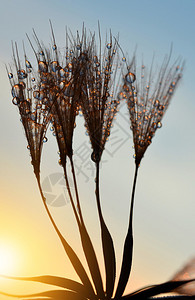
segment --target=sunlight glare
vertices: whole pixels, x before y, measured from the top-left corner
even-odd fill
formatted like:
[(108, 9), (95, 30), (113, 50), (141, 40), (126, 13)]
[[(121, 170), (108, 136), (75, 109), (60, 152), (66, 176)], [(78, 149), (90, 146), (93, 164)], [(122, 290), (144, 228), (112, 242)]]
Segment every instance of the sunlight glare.
[(15, 270), (16, 259), (13, 251), (10, 247), (2, 245), (0, 245), (0, 274), (7, 274), (13, 272), (14, 268)]

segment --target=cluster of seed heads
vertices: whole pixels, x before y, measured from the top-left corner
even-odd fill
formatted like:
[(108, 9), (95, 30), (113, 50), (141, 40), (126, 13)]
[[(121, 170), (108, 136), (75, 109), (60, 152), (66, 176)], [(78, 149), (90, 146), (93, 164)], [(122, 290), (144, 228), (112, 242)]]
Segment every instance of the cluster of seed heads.
[[(73, 153), (72, 144), (76, 115), (83, 113), (86, 129), (90, 139), (92, 148), (92, 158), (93, 162), (99, 162), (107, 139), (108, 139), (114, 118), (121, 100), (126, 99), (130, 115), (131, 127), (133, 133), (136, 162), (140, 162), (157, 128), (162, 127), (161, 120), (169, 104), (181, 76), (181, 68), (175, 65), (168, 69), (170, 57), (165, 59), (157, 75), (153, 73), (152, 66), (148, 74), (146, 66), (142, 65), (141, 71), (137, 72), (134, 57), (130, 67), (125, 72), (121, 66), (121, 61), (126, 62), (126, 57), (120, 59), (118, 42), (110, 34), (110, 39), (106, 43), (103, 51), (97, 47), (94, 34), (88, 38), (84, 29), (81, 37), (77, 34), (76, 38), (67, 34), (65, 54), (63, 58), (57, 47), (52, 29), (53, 43), (52, 48), (45, 48), (39, 41), (34, 31), (34, 37), (38, 48), (36, 52), (29, 38), (29, 41), (35, 54), (37, 62), (37, 67), (33, 68), (24, 51), (24, 64), (21, 64), (16, 44), (13, 48), (13, 56), (16, 72), (9, 70), (8, 75), (12, 88), (13, 104), (18, 107), (30, 150), (35, 173), (39, 174), (42, 144), (48, 140), (45, 135), (50, 121), (52, 124), (51, 129), (57, 140), (60, 156), (60, 164), (65, 165), (66, 156), (71, 157)], [(122, 71), (124, 73), (122, 86), (119, 84)]]

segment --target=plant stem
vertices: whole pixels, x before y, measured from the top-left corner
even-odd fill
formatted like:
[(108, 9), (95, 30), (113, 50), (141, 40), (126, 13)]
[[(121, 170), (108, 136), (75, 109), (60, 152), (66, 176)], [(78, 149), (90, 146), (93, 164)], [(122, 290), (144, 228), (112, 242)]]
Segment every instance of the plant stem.
[[(101, 275), (98, 262), (97, 259), (94, 248), (89, 235), (86, 228), (83, 218), (80, 205), (78, 190), (76, 178), (72, 156), (68, 158), (70, 159), (70, 161), (74, 184), (76, 195), (77, 205), (80, 218), (80, 222), (78, 222), (78, 226), (80, 234), (83, 249), (89, 268), (92, 277), (96, 290), (97, 294), (100, 299), (104, 299), (105, 297)], [(71, 191), (70, 194), (68, 195), (71, 195)]]
[(72, 194), (70, 190), (69, 180), (68, 179), (67, 173), (66, 162), (64, 166), (63, 166), (65, 178), (66, 185), (68, 192), (71, 203), (73, 210), (78, 226), (80, 226), (80, 222), (77, 211), (75, 207), (75, 205), (73, 199)]
[(96, 199), (101, 230), (101, 235), (103, 251), (105, 268), (106, 276), (106, 296), (111, 299), (113, 292), (114, 287), (116, 272), (116, 265), (115, 252), (112, 238), (106, 225), (102, 214), (101, 206), (100, 202), (99, 183), (99, 162), (100, 161), (96, 162)]
[(73, 160), (71, 155), (69, 158), (70, 160), (71, 168), (73, 176), (73, 180), (76, 194), (77, 206), (80, 218), (82, 224), (84, 224), (82, 213), (80, 205), (78, 190), (76, 178), (74, 166)]
[(79, 277), (91, 296), (93, 297), (91, 298), (96, 298), (93, 288), (86, 272), (79, 259), (74, 251), (62, 235), (54, 221), (49, 210), (47, 206), (45, 197), (44, 197), (40, 181), (40, 175), (35, 174), (37, 181), (43, 204), (45, 208), (51, 222), (57, 234), (60, 239), (65, 250), (75, 270)]
[(139, 165), (137, 164), (136, 163), (134, 178), (132, 193), (131, 198), (130, 212), (129, 221), (129, 225), (127, 234), (124, 245), (123, 256), (122, 265), (118, 284), (115, 296), (115, 299), (119, 299), (123, 294), (129, 278), (131, 270), (132, 263), (133, 249), (133, 213), (134, 203), (135, 191), (137, 179)]

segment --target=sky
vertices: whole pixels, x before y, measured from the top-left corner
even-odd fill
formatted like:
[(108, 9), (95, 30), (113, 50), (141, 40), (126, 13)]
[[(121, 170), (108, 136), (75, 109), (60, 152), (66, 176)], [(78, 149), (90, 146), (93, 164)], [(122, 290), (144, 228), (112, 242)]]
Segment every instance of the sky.
[[(170, 279), (187, 261), (195, 256), (195, 244), (194, 237), (195, 225), (194, 218), (195, 204), (194, 200), (195, 164), (194, 154), (195, 150), (194, 127), (195, 97), (194, 89), (195, 67), (195, 42), (194, 38), (195, 24), (195, 0), (156, 0), (122, 1), (108, 0), (104, 1), (36, 0), (11, 0), (5, 1), (1, 0), (0, 23), (0, 38), (1, 42), (0, 53), (0, 99), (1, 103), (0, 118), (0, 138), (1, 144), (0, 167), (0, 273), (13, 276), (58, 275), (78, 280), (46, 215), (33, 173), (24, 133), (17, 109), (12, 103), (10, 87), (5, 68), (12, 60), (11, 41), (17, 41), (21, 50), (23, 41), (27, 45), (26, 33), (32, 37), (32, 27), (47, 46), (51, 40), (49, 22), (50, 18), (54, 28), (57, 43), (61, 48), (65, 47), (65, 31), (66, 25), (74, 33), (81, 30), (83, 22), (89, 30), (96, 31), (100, 21), (102, 37), (111, 29), (114, 36), (118, 34), (121, 47), (129, 61), (137, 46), (137, 61), (144, 60), (145, 65), (150, 65), (154, 54), (158, 65), (162, 60), (173, 44), (173, 60), (180, 56), (185, 60), (185, 68), (181, 83), (163, 120), (163, 127), (159, 129), (146, 153), (139, 169), (134, 212), (134, 246), (133, 269), (126, 293), (133, 291), (147, 285), (160, 283)], [(119, 273), (124, 240), (128, 224), (129, 204), (134, 170), (133, 147), (132, 136), (125, 103), (122, 103), (103, 157), (101, 168), (101, 194), (103, 214), (114, 240), (117, 257), (117, 279)], [(41, 167), (41, 178), (45, 191), (49, 193), (48, 204), (57, 224), (84, 263), (84, 259), (81, 249), (78, 232), (70, 204), (64, 193), (64, 185), (62, 181), (62, 170), (58, 163), (57, 147), (54, 136), (48, 131), (48, 141), (44, 146)], [(83, 117), (78, 117), (74, 140), (74, 156), (83, 211), (97, 254), (102, 272), (103, 268), (98, 219), (94, 195), (94, 169), (90, 160), (90, 145), (83, 126)], [(0, 278), (0, 291), (16, 293), (27, 293), (42, 290), (42, 286), (38, 284), (23, 283)], [(64, 195), (66, 203), (51, 201), (51, 195)], [(87, 158), (83, 161), (80, 154), (85, 147)], [(33, 56), (32, 50), (27, 46), (29, 57)], [(10, 263), (2, 264), (6, 259), (6, 252)], [(53, 180), (58, 183), (51, 186)], [(2, 296), (2, 300), (9, 299)]]

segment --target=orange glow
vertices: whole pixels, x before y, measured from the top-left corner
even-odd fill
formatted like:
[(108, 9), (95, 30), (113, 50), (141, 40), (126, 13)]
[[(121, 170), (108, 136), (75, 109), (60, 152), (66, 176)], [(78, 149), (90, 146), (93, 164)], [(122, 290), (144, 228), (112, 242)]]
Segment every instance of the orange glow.
[(14, 249), (6, 245), (0, 244), (0, 274), (8, 274), (12, 272), (16, 269), (17, 260), (16, 253), (14, 253)]

